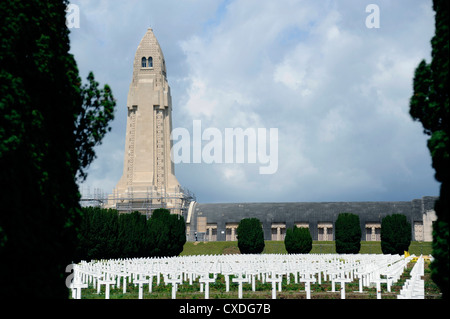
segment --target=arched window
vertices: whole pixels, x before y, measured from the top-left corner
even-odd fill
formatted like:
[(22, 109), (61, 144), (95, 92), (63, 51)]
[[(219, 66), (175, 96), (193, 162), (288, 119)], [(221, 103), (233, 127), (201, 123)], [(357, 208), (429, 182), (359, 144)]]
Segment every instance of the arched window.
[(154, 58), (150, 57), (148, 59), (148, 67), (153, 67), (153, 59)]
[(146, 67), (147, 65), (147, 59), (144, 57), (142, 57), (141, 63), (141, 67)]

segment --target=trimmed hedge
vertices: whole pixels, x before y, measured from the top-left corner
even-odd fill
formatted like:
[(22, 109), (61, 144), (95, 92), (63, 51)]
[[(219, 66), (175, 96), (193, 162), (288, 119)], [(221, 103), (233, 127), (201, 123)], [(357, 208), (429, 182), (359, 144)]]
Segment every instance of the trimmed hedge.
[(382, 219), (381, 230), (381, 247), (383, 254), (402, 254), (406, 251), (408, 251), (411, 241), (411, 224), (407, 220), (405, 215), (399, 214), (394, 214), (385, 217)]
[(136, 211), (128, 214), (119, 214), (117, 210), (113, 209), (106, 209), (95, 207), (87, 207), (82, 209), (82, 220), (78, 238), (78, 244), (76, 252), (76, 259), (81, 260), (150, 257), (177, 256), (183, 251), (183, 246), (186, 242), (184, 217), (172, 214), (166, 209), (158, 209), (154, 211), (150, 219), (147, 220), (146, 216)]
[(361, 232), (360, 221), (359, 216), (354, 214), (348, 213), (340, 213), (335, 223), (335, 238), (336, 252), (340, 254), (355, 254), (359, 253), (361, 246)]
[(290, 228), (287, 229), (285, 239), (284, 241), (286, 250), (290, 254), (301, 254), (299, 253), (305, 254), (309, 253), (312, 249), (312, 237), (308, 228), (301, 228), (294, 226), (292, 229)]
[(265, 245), (264, 240), (264, 235), (261, 223), (257, 218), (248, 218), (246, 219), (242, 219), (239, 224), (237, 230), (238, 245), (239, 249), (242, 254), (257, 254), (261, 253), (264, 249)]

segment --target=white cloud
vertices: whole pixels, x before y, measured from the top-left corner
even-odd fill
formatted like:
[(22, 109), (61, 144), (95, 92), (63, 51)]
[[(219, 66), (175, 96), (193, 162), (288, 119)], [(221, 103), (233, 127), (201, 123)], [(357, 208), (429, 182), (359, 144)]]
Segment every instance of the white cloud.
[(122, 172), (124, 140), (126, 118), (125, 107), (135, 50), (147, 27), (152, 26), (165, 54), (174, 107), (174, 126), (192, 127), (192, 120), (202, 120), (203, 128), (215, 127), (222, 131), (228, 127), (279, 128), (279, 163), (277, 172), (272, 175), (258, 175), (259, 164), (177, 164), (176, 171), (179, 181), (196, 193), (199, 201), (387, 200), (408, 200), (425, 195), (436, 195), (438, 190), (430, 164), (430, 159), (420, 124), (412, 122), (408, 113), (414, 69), (422, 58), (429, 58), (434, 19), (430, 1), (379, 1), (381, 20), (380, 29), (366, 29), (365, 24), (365, 4), (348, 0), (336, 1), (226, 1), (131, 1), (125, 2), (108, 0), (94, 3), (80, 0), (81, 28), (72, 33), (72, 47), (83, 77), (92, 69), (101, 83), (110, 83), (119, 102), (112, 133), (98, 149), (99, 158), (93, 163), (87, 183), (104, 185), (106, 191), (111, 192)]
[(300, 92), (301, 97), (305, 97), (313, 93), (317, 93), (318, 85), (321, 80), (324, 76), (322, 68), (315, 57), (313, 50), (305, 44), (301, 43), (285, 57), (285, 59), (275, 67), (273, 81), (282, 83), (290, 89)]
[(342, 136), (343, 132), (346, 128), (346, 122), (337, 109), (331, 109), (324, 118), (320, 121), (318, 130), (319, 136), (319, 141), (326, 142), (332, 142), (339, 138), (339, 136)]

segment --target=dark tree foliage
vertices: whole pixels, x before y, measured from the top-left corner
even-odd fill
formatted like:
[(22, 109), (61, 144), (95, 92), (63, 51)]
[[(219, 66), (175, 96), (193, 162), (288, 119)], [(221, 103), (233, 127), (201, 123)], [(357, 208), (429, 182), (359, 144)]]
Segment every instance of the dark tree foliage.
[(355, 254), (359, 253), (361, 245), (361, 234), (360, 221), (359, 216), (354, 214), (348, 213), (340, 213), (335, 223), (335, 238), (336, 252), (342, 254)]
[(381, 227), (381, 247), (383, 254), (397, 254), (402, 255), (406, 250), (407, 252), (411, 242), (411, 224), (407, 220), (405, 215), (399, 214), (395, 214), (384, 217), (382, 220)]
[(82, 219), (79, 230), (78, 237), (78, 243), (75, 260), (77, 261), (82, 260), (102, 259), (117, 258), (117, 252), (119, 228), (118, 215), (117, 210), (111, 209), (104, 209), (97, 207), (87, 207), (82, 209)]
[(433, 227), (433, 253), (434, 260), (431, 265), (433, 281), (439, 286), (445, 299), (448, 298), (449, 280), (449, 245), (450, 183), (450, 132), (449, 127), (450, 123), (449, 96), (449, 22), (450, 16), (448, 0), (433, 0), (433, 7), (435, 14), (435, 34), (431, 41), (432, 49), (432, 62), (427, 64), (425, 60), (420, 62), (415, 72), (414, 81), (414, 91), (410, 101), (410, 113), (413, 119), (422, 123), (425, 135), (430, 136), (427, 143), (432, 159), (432, 165), (435, 170), (435, 179), (441, 183), (440, 194), (439, 198), (435, 205), (435, 210), (438, 218)]
[(264, 249), (265, 245), (264, 240), (264, 235), (261, 223), (257, 218), (247, 218), (241, 220), (238, 226), (237, 231), (238, 246), (241, 253), (244, 254), (257, 254), (261, 253)]
[(146, 225), (147, 223), (146, 216), (136, 211), (129, 214), (120, 214), (118, 220), (119, 220), (118, 245), (116, 256), (116, 258), (131, 258), (144, 257), (148, 256), (148, 252), (145, 251)]
[(287, 229), (285, 239), (285, 248), (289, 254), (305, 254), (309, 253), (312, 249), (312, 237), (310, 233), (308, 228), (298, 227), (295, 226), (291, 229)]
[(169, 210), (161, 208), (153, 211), (151, 218), (148, 220), (147, 239), (147, 247), (149, 255), (153, 257), (178, 256), (183, 251), (183, 247), (186, 242), (185, 223), (183, 216), (175, 214), (170, 214)]
[(88, 83), (81, 88), (81, 95), (83, 99), (83, 107), (78, 115), (76, 120), (75, 143), (79, 163), (78, 178), (83, 181), (87, 176), (86, 169), (89, 165), (96, 157), (94, 146), (99, 145), (106, 134), (111, 130), (109, 124), (114, 118), (114, 113), (115, 101), (109, 86), (105, 85), (103, 89), (98, 89), (99, 83), (95, 81), (94, 75), (91, 71), (87, 77)]
[(82, 220), (79, 235), (76, 261), (84, 260), (151, 257), (177, 256), (183, 251), (183, 247), (186, 241), (184, 217), (175, 214), (171, 214), (167, 209), (158, 209), (154, 211), (151, 218), (147, 220), (146, 216), (136, 211), (131, 213), (127, 213), (119, 214), (117, 210), (90, 207), (82, 208)]
[[(69, 294), (65, 285), (66, 267), (73, 261), (76, 244), (77, 230), (80, 220), (79, 194), (75, 176), (85, 176), (84, 170), (93, 158), (93, 146), (100, 143), (108, 122), (112, 117), (114, 101), (109, 88), (89, 93), (95, 86), (82, 87), (74, 57), (69, 53), (70, 47), (65, 12), (68, 1), (58, 0), (39, 1), (35, 0), (21, 1), (0, 1), (0, 168), (0, 200), (6, 208), (0, 215), (0, 296), (6, 295), (11, 298), (22, 297), (26, 294), (27, 298), (67, 298)], [(94, 143), (85, 140), (85, 136), (93, 136)]]

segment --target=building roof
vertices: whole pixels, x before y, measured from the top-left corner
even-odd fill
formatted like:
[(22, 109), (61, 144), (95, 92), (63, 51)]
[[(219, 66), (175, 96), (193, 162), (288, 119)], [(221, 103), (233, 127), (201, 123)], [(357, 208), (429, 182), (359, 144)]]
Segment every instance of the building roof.
[(258, 218), (262, 223), (277, 222), (320, 222), (335, 221), (340, 213), (352, 213), (360, 216), (361, 221), (380, 221), (385, 216), (398, 213), (406, 215), (410, 221), (421, 220), (424, 212), (428, 210), (432, 210), (436, 197), (422, 197), (424, 198), (411, 201), (367, 202), (304, 202), (260, 203), (195, 203), (193, 212), (196, 217), (207, 217), (207, 223), (227, 223), (238, 222), (244, 218)]

